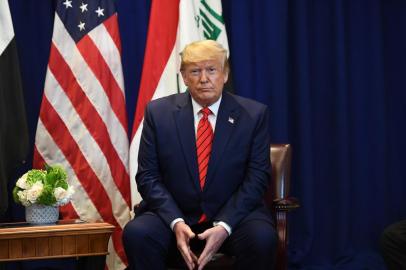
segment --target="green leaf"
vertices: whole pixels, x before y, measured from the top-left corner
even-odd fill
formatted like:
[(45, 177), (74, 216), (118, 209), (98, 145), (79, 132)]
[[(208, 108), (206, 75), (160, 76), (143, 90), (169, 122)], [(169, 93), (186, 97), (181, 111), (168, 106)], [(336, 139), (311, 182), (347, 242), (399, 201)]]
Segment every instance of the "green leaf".
[(53, 189), (54, 190), (51, 186), (44, 186), (43, 192), (41, 194), (38, 198), (37, 201), (37, 203), (45, 205), (52, 205), (56, 203), (56, 199), (53, 193)]
[(55, 186), (55, 188), (58, 187), (60, 187), (66, 190), (68, 189), (68, 184), (67, 182), (63, 180), (59, 180), (59, 182), (58, 180)]
[(12, 193), (14, 202), (19, 203), (17, 204), (21, 204), (21, 203), (17, 194), (19, 192), (17, 191), (23, 190), (18, 187), (16, 185), (13, 189)]
[(46, 172), (42, 170), (33, 169), (28, 172), (27, 179), (27, 183), (30, 185), (34, 184), (36, 182), (40, 182), (44, 183), (46, 175)]
[(67, 186), (66, 179), (67, 179), (67, 175), (65, 171), (61, 166), (57, 165), (52, 167), (47, 167), (47, 171), (46, 180), (45, 184), (54, 187), (54, 188), (59, 186), (63, 187), (66, 185), (62, 184), (65, 182)]

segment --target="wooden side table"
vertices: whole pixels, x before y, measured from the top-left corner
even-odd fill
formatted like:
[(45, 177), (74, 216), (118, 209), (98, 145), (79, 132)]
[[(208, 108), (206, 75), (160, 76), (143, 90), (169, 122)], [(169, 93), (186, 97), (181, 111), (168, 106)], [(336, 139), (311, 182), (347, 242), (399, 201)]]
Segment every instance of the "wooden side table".
[[(79, 258), (90, 256), (104, 256), (108, 254), (107, 248), (109, 239), (115, 227), (105, 222), (85, 222), (77, 220), (64, 220), (55, 224), (47, 225), (32, 225), (25, 223), (6, 223), (0, 224), (0, 262), (28, 260), (64, 258), (75, 257)], [(100, 270), (104, 268), (104, 261), (102, 261)]]

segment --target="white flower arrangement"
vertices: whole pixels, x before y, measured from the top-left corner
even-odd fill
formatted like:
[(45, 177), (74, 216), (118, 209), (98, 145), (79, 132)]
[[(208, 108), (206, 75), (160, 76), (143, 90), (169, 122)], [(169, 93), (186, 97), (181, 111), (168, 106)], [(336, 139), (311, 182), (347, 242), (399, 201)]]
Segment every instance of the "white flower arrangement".
[(67, 175), (64, 169), (60, 166), (46, 166), (45, 170), (40, 170), (34, 169), (30, 170), (19, 178), (16, 183), (16, 185), (13, 190), (13, 197), (16, 202), (21, 204), (24, 206), (29, 206), (33, 204), (37, 204), (53, 206), (61, 206), (69, 203), (74, 192), (73, 187), (68, 185), (67, 179)]

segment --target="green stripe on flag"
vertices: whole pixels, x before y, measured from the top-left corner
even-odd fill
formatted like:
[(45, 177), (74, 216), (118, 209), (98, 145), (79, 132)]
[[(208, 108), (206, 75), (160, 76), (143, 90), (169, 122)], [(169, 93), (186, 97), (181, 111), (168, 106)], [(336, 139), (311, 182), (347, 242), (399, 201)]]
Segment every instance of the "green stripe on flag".
[(202, 18), (202, 24), (205, 30), (204, 35), (206, 39), (208, 39), (217, 40), (217, 39), (221, 32), (221, 29), (214, 24), (207, 16), (202, 10), (200, 10), (200, 14)]
[(220, 22), (223, 24), (224, 24), (224, 23), (223, 19), (221, 15), (216, 13), (207, 3), (205, 0), (201, 0), (201, 4), (206, 8), (208, 12)]

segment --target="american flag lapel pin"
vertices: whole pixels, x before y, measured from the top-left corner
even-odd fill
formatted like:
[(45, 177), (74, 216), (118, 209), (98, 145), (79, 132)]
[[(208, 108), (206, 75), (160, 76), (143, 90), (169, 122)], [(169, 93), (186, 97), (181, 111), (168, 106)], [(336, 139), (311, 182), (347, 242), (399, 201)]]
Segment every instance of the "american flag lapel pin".
[(232, 124), (234, 124), (234, 120), (235, 122), (234, 118), (230, 117), (228, 118), (228, 122), (230, 122)]

